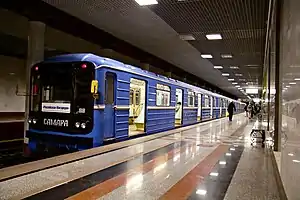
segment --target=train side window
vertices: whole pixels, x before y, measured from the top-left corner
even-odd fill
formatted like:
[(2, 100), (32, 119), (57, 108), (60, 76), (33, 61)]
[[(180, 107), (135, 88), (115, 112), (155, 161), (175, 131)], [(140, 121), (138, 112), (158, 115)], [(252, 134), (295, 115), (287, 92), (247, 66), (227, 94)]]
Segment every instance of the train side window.
[(105, 95), (106, 93), (105, 98), (105, 104), (114, 104), (114, 82), (115, 76), (113, 74), (107, 73), (106, 76), (106, 88)]
[(216, 98), (217, 97), (213, 97), (213, 107), (217, 107)]
[(207, 95), (205, 95), (204, 100), (204, 107), (210, 107), (209, 102), (209, 96)]
[(170, 87), (166, 85), (158, 84), (157, 83), (156, 96), (156, 105), (159, 106), (170, 106)]
[(191, 91), (188, 91), (188, 106), (190, 107), (194, 107), (195, 105), (195, 93)]
[(141, 92), (139, 88), (131, 88), (130, 91), (130, 101), (129, 105), (139, 105), (140, 103), (140, 98), (141, 100), (140, 93)]
[(132, 105), (134, 101), (133, 99), (134, 97), (134, 92), (131, 88), (130, 91), (130, 99), (129, 103), (130, 101), (129, 105)]

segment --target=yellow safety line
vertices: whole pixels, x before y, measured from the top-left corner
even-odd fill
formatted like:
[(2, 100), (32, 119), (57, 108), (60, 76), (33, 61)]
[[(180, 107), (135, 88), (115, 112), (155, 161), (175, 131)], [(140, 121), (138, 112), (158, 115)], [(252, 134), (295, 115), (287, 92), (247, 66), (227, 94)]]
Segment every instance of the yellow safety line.
[(25, 139), (23, 138), (19, 138), (19, 139), (5, 140), (0, 141), (0, 143), (6, 143), (10, 142), (21, 141)]

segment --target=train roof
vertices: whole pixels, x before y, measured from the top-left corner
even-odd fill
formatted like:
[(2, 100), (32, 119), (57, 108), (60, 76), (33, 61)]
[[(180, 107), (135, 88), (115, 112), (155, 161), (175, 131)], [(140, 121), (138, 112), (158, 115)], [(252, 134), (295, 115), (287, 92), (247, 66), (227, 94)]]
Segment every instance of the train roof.
[(125, 64), (119, 61), (114, 60), (109, 58), (99, 56), (89, 53), (78, 53), (74, 54), (68, 54), (60, 55), (46, 59), (44, 62), (46, 63), (51, 62), (75, 62), (82, 61), (93, 62), (99, 68), (102, 66), (113, 67), (111, 68), (117, 69), (123, 71), (129, 71), (129, 72), (143, 76), (146, 76), (150, 78), (169, 83), (181, 86), (195, 91), (201, 93), (214, 96), (220, 97), (237, 102), (239, 101), (237, 101), (219, 94), (214, 93), (210, 91), (192, 85), (160, 75), (142, 69), (137, 67)]

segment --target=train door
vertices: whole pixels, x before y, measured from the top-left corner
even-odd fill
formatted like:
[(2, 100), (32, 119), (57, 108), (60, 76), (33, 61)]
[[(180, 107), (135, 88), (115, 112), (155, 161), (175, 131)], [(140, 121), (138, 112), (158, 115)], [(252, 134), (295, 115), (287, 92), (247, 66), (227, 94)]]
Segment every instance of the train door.
[(221, 98), (219, 98), (219, 106), (220, 112), (219, 117), (220, 119), (223, 115), (223, 111), (222, 113), (223, 109), (223, 99)]
[(197, 121), (201, 121), (201, 116), (202, 110), (201, 112), (202, 108), (202, 94), (198, 94), (198, 106), (197, 117)]
[(146, 82), (142, 80), (134, 79), (136, 78), (131, 78), (130, 81), (130, 88), (129, 117), (129, 136), (137, 135), (138, 134), (145, 133), (145, 126), (146, 126), (145, 122), (146, 102)]
[(214, 107), (213, 109), (214, 105), (214, 99), (211, 95), (210, 100), (210, 117), (212, 120), (213, 116), (213, 111)]
[(108, 71), (105, 76), (105, 97), (104, 102), (105, 106), (104, 111), (104, 140), (114, 139), (115, 133), (115, 91), (116, 75), (113, 73), (109, 73)]
[(182, 121), (183, 107), (183, 90), (181, 89), (176, 89), (176, 99), (175, 116), (175, 126), (180, 126), (182, 125)]

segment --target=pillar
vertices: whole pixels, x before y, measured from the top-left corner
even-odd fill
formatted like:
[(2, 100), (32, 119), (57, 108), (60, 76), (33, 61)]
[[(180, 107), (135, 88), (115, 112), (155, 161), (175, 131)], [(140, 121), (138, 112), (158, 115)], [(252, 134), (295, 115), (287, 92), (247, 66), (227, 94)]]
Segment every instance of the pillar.
[(29, 21), (28, 28), (28, 47), (27, 51), (26, 72), (26, 95), (27, 93), (25, 100), (25, 113), (24, 134), (24, 143), (28, 142), (25, 137), (26, 130), (28, 130), (28, 125), (27, 120), (28, 122), (29, 109), (30, 79), (30, 70), (32, 65), (43, 60), (44, 58), (44, 46), (45, 28), (45, 24), (41, 22), (37, 21)]
[(280, 66), (280, 58), (281, 54), (280, 41), (281, 19), (281, 8), (283, 1), (279, 0), (277, 0), (275, 6), (276, 4), (275, 10), (276, 8), (276, 16), (275, 14), (276, 19), (275, 24), (276, 28), (275, 35), (275, 87), (276, 91), (275, 96), (275, 111), (274, 130), (274, 151), (281, 151), (281, 145), (282, 125), (282, 83), (282, 70)]

